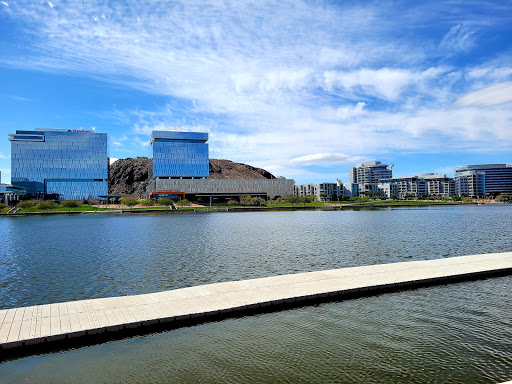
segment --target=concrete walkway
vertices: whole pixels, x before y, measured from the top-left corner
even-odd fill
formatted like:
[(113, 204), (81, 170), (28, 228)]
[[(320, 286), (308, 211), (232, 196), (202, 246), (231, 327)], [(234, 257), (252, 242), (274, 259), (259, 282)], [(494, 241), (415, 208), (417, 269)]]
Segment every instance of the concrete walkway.
[(14, 353), (26, 353), (47, 348), (64, 348), (77, 340), (83, 343), (93, 343), (97, 340), (114, 339), (154, 331), (156, 326), (160, 329), (169, 329), (223, 318), (277, 310), (289, 307), (296, 307), (313, 303), (358, 297), (464, 280), (469, 280), (512, 273), (512, 252), (507, 252), (388, 264), (357, 267), (212, 284), (155, 293), (131, 296), (103, 298), (0, 310), (0, 333), (1, 359), (9, 358)]

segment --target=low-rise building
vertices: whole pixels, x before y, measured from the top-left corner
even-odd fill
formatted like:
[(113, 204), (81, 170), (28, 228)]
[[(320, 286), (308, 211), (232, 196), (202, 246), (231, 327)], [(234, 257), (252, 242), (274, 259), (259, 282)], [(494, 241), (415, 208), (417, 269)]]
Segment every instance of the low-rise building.
[(4, 184), (0, 184), (0, 203), (4, 203), (4, 204), (8, 205), (19, 200), (26, 195), (26, 191), (24, 188), (18, 187), (12, 185)]
[(316, 196), (317, 201), (333, 201), (338, 199), (339, 195), (339, 187), (337, 183), (330, 183), (326, 182), (324, 183), (304, 184), (295, 186), (295, 196), (307, 196), (312, 195)]
[(358, 192), (359, 186), (357, 183), (351, 183), (353, 182), (349, 183), (343, 183), (342, 188), (342, 193), (340, 193), (341, 196), (356, 197), (360, 196)]
[(448, 197), (455, 194), (455, 184), (453, 179), (443, 174), (425, 173), (390, 179), (390, 182), (396, 185), (396, 191), (395, 195), (400, 199), (404, 199), (408, 197), (421, 198), (430, 196), (439, 197)]
[(174, 198), (185, 198), (190, 200), (207, 202), (210, 198), (215, 202), (226, 202), (232, 199), (238, 200), (242, 195), (249, 195), (253, 197), (260, 197), (266, 199), (273, 199), (277, 197), (281, 197), (285, 198), (294, 195), (294, 180), (282, 178), (270, 179), (166, 179), (158, 178), (149, 181), (147, 188), (147, 197), (151, 199), (155, 199), (164, 195)]

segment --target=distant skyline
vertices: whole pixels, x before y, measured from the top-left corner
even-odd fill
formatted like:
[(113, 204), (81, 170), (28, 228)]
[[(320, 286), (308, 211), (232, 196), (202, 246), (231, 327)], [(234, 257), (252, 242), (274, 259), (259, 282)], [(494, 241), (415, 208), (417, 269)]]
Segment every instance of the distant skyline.
[(488, 163), (512, 163), (512, 1), (193, 1), (4, 1), (0, 1), (0, 168), (3, 183), (10, 180), (10, 144), (7, 133), (38, 128), (91, 129), (108, 134), (110, 158), (149, 156), (150, 131), (171, 129), (209, 132), (210, 158), (228, 159), (267, 169), (275, 175), (294, 179), (299, 184), (349, 179), (349, 170), (357, 162), (377, 160), (394, 165), (393, 176), (432, 172), (453, 176), (454, 166)]

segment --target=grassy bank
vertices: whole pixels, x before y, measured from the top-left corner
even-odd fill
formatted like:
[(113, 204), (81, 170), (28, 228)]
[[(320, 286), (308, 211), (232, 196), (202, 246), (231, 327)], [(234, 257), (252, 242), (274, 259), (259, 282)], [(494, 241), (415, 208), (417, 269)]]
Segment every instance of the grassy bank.
[[(36, 204), (26, 209), (19, 209), (17, 214), (66, 213), (95, 212), (127, 212), (176, 211), (190, 211), (227, 210), (236, 209), (234, 210), (270, 209), (299, 209), (303, 208), (314, 209), (330, 209), (366, 207), (421, 206), (455, 205), (475, 202), (457, 202), (450, 200), (439, 201), (425, 200), (407, 200), (403, 201), (389, 200), (378, 200), (352, 199), (354, 200), (340, 201), (320, 202), (316, 201), (310, 202), (301, 202), (275, 201), (261, 202), (261, 205), (250, 205), (252, 206), (238, 204), (215, 206), (193, 204), (186, 206), (178, 206), (173, 210), (169, 206), (159, 205), (147, 206), (139, 205), (130, 207), (126, 205), (120, 204), (104, 206), (98, 205), (79, 204), (77, 207), (72, 208), (66, 207), (61, 204), (54, 204), (49, 208), (42, 208)], [(0, 210), (0, 214), (5, 215), (13, 207), (6, 207)]]

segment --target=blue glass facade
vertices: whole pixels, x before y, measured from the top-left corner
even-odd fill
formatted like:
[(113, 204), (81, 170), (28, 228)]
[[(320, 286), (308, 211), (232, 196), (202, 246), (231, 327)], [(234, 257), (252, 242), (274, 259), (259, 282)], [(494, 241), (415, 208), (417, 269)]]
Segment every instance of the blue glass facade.
[(160, 131), (153, 131), (152, 136), (153, 160), (152, 177), (191, 178), (204, 178), (209, 176), (209, 165), (208, 144), (206, 143), (209, 134), (200, 132)]
[(99, 197), (108, 193), (108, 171), (107, 134), (88, 131), (54, 130), (50, 129), (37, 129), (33, 131), (18, 131), (14, 134), (10, 134), (11, 148), (11, 180), (13, 185), (26, 188), (29, 195), (36, 196), (43, 194), (59, 194), (61, 199), (79, 200)]

